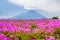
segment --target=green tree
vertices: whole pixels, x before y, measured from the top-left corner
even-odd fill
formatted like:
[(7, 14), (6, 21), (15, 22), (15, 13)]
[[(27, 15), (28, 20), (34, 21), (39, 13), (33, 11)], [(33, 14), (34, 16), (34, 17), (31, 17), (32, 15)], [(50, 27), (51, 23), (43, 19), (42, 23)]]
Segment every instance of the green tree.
[(52, 19), (58, 19), (58, 16), (53, 16)]

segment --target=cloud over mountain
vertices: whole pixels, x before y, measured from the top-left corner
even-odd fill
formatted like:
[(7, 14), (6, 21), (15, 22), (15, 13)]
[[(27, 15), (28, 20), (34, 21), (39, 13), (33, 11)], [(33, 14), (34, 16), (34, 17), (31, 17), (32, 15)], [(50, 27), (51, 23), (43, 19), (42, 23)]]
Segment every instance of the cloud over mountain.
[(34, 8), (41, 9), (52, 13), (59, 12), (60, 14), (60, 2), (59, 4), (60, 1), (58, 0), (10, 0), (8, 1), (17, 5), (21, 5), (25, 7), (25, 9)]

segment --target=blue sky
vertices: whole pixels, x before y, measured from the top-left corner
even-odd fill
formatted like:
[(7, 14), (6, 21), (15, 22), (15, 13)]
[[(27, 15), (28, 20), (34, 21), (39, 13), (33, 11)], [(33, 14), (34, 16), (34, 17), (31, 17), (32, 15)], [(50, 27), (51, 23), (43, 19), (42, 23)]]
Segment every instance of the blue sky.
[(0, 0), (0, 19), (13, 17), (18, 15), (22, 14), (28, 10), (32, 10), (35, 9), (36, 10), (37, 8), (37, 12), (42, 15), (48, 18), (51, 18), (53, 16), (58, 16), (60, 19), (60, 0)]
[(21, 14), (23, 11), (24, 13), (24, 9), (25, 10), (23, 6), (19, 6), (11, 3), (6, 0), (0, 0), (0, 18), (8, 18)]

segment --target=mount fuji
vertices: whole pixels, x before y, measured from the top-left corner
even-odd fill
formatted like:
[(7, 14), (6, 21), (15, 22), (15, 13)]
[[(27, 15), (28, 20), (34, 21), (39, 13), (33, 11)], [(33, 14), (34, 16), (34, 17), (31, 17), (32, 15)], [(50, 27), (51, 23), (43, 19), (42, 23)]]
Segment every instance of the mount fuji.
[(44, 18), (46, 17), (42, 15), (35, 10), (27, 10), (27, 11), (21, 14), (10, 18), (11, 19), (39, 19)]

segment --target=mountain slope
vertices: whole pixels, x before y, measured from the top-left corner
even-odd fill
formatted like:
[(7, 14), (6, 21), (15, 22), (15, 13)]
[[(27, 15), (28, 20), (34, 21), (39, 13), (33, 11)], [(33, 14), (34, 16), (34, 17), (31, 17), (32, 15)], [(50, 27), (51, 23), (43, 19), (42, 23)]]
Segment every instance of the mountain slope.
[(46, 18), (37, 12), (38, 11), (33, 10), (30, 10), (26, 11), (26, 12), (16, 16), (15, 16), (10, 19), (37, 19)]

